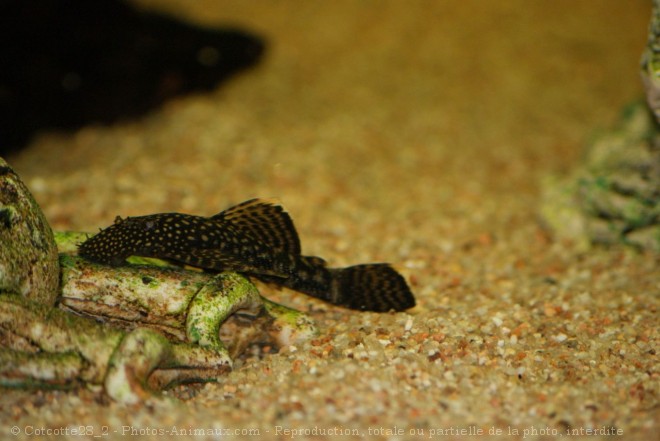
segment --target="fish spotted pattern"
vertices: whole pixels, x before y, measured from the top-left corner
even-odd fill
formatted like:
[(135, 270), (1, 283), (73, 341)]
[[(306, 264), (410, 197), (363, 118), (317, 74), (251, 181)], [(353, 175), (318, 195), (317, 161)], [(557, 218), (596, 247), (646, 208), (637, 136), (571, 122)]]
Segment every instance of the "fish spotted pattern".
[(122, 219), (118, 217), (115, 223), (79, 245), (79, 255), (95, 262), (117, 266), (123, 264), (129, 256), (154, 257), (213, 271), (234, 271), (247, 274), (265, 282), (277, 284), (347, 308), (380, 312), (404, 310), (415, 306), (415, 300), (404, 278), (388, 264), (367, 264), (341, 268), (328, 268), (324, 260), (315, 256), (303, 256), (298, 235), (290, 216), (281, 206), (269, 200), (252, 199), (210, 217), (197, 216), (178, 213), (165, 213)]

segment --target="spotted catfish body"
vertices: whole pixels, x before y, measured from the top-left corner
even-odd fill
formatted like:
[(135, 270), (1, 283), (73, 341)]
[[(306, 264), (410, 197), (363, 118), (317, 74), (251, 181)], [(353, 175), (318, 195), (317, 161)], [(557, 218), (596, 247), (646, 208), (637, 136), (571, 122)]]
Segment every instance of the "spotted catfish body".
[(267, 200), (252, 199), (208, 218), (177, 213), (166, 213), (120, 219), (79, 246), (79, 255), (100, 263), (120, 265), (130, 256), (155, 257), (214, 271), (235, 271), (247, 274), (265, 282), (281, 285), (331, 303), (353, 309), (374, 311), (405, 310), (415, 305), (415, 300), (404, 278), (388, 264), (374, 264), (358, 265), (345, 268), (327, 268), (325, 260), (314, 256), (302, 256), (299, 238), (291, 219), (282, 207)]
[(80, 245), (78, 254), (92, 261), (116, 266), (125, 263), (125, 259), (131, 256), (155, 257), (206, 269), (233, 271), (287, 278), (289, 269), (283, 256), (300, 253), (300, 243), (291, 219), (281, 206), (264, 200), (254, 199), (240, 204), (211, 217), (206, 217), (175, 213), (163, 213), (116, 220), (114, 224), (103, 230)]

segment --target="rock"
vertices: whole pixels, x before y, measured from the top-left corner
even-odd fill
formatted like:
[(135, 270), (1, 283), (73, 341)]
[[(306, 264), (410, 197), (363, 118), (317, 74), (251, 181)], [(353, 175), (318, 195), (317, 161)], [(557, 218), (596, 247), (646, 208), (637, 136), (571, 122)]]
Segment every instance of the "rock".
[(0, 156), (0, 293), (13, 293), (21, 295), (28, 299), (42, 304), (53, 305), (58, 294), (59, 278), (58, 252), (52, 231), (42, 211), (21, 179), (7, 163)]

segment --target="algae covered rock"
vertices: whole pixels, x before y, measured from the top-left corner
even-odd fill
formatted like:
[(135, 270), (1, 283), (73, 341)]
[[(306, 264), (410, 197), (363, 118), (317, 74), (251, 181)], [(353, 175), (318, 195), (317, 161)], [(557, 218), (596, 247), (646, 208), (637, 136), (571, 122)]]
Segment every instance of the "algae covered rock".
[(597, 137), (588, 148), (582, 165), (565, 178), (549, 177), (544, 184), (544, 203), (541, 210), (544, 220), (559, 237), (571, 238), (584, 245), (592, 243), (603, 244), (620, 243), (638, 248), (660, 251), (660, 134), (654, 118), (644, 103), (636, 103), (625, 109), (621, 120), (616, 128)]
[(53, 305), (58, 294), (59, 280), (58, 252), (52, 231), (40, 208), (25, 185), (4, 159), (0, 158), (0, 293), (15, 293), (35, 302)]

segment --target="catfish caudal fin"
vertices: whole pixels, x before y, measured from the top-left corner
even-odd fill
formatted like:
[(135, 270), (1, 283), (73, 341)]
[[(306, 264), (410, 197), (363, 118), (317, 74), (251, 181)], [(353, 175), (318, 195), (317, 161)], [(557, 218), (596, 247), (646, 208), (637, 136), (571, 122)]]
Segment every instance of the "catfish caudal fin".
[(292, 220), (283, 207), (272, 200), (266, 199), (252, 199), (227, 209), (211, 217), (211, 219), (220, 222), (223, 227), (234, 232), (235, 236), (253, 240), (260, 243), (274, 254), (283, 254), (300, 255), (301, 251), (300, 241)]
[(332, 289), (329, 302), (338, 305), (357, 310), (380, 312), (395, 311), (402, 311), (415, 306), (415, 299), (404, 278), (388, 264), (364, 264), (338, 269), (329, 269), (332, 276)]
[(314, 256), (291, 256), (289, 276), (285, 278), (279, 278), (264, 274), (252, 274), (257, 278), (265, 282), (278, 284), (333, 304), (351, 309), (376, 312), (401, 311), (415, 306), (415, 300), (404, 278), (388, 264), (370, 264), (358, 265), (345, 268), (327, 268), (324, 260)]

